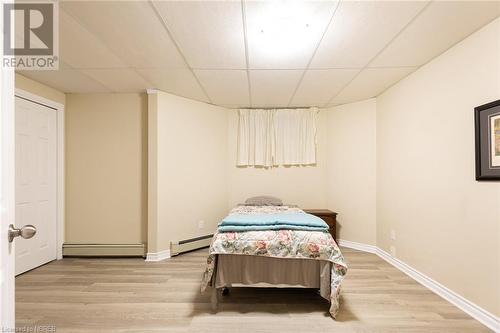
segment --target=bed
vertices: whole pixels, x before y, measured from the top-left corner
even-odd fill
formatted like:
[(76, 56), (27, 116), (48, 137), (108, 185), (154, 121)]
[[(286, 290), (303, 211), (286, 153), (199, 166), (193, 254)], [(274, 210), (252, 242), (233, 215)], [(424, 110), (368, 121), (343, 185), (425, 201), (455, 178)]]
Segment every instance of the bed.
[[(340, 250), (325, 226), (297, 207), (278, 205), (259, 206), (255, 205), (243, 205), (233, 208), (225, 219), (220, 223), (211, 243), (201, 287), (202, 292), (212, 290), (212, 307), (216, 309), (220, 294), (227, 293), (228, 288), (236, 286), (257, 287), (263, 286), (313, 288), (318, 289), (321, 296), (330, 302), (329, 313), (334, 319), (339, 309), (339, 299), (341, 283), (347, 271), (347, 266)], [(267, 220), (264, 227), (256, 221)], [(229, 226), (225, 225), (225, 221), (232, 221)], [(315, 223), (305, 223), (301, 221), (307, 221)]]

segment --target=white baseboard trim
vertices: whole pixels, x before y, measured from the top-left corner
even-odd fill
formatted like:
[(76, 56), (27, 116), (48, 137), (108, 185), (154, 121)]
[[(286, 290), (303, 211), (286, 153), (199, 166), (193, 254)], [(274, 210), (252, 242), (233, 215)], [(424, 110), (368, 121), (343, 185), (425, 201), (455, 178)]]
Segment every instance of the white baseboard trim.
[(156, 252), (149, 252), (147, 253), (145, 261), (148, 262), (156, 262), (171, 258), (171, 255), (170, 250), (162, 250), (164, 251)]
[(429, 289), (449, 302), (457, 307), (495, 332), (500, 332), (500, 318), (487, 311), (470, 301), (410, 266), (381, 249), (375, 246), (371, 245), (343, 240), (338, 240), (339, 245), (349, 248), (366, 252), (373, 253), (377, 255), (425, 287)]
[(372, 253), (376, 253), (377, 247), (373, 245), (369, 245), (367, 244), (350, 241), (341, 239), (338, 240), (338, 245), (349, 248), (361, 251)]

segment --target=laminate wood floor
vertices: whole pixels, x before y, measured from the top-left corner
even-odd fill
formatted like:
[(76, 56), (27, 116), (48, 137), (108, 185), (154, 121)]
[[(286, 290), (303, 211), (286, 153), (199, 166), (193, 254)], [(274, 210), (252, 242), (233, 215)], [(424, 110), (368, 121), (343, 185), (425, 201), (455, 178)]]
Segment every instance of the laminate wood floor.
[(328, 303), (312, 290), (302, 289), (279, 289), (235, 288), (220, 302), (218, 313), (212, 313), (210, 306), (210, 293), (200, 294), (200, 282), (206, 259), (207, 249), (203, 249), (157, 263), (146, 263), (141, 259), (88, 259), (72, 258), (53, 262), (17, 277), (16, 282), (16, 323), (18, 327), (41, 325), (55, 325), (58, 332), (200, 332), (228, 333), (249, 332), (345, 332), (368, 333), (432, 332), (436, 333), (453, 332), (491, 332), (486, 328), (460, 310), (417, 283), (375, 255), (348, 249), (342, 249), (350, 269), (343, 285), (340, 314), (335, 322), (328, 314)]

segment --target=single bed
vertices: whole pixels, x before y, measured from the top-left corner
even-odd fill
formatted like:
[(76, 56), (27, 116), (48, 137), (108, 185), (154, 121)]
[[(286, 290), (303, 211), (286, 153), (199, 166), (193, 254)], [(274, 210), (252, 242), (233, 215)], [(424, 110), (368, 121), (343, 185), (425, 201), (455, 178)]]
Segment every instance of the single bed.
[(308, 229), (300, 225), (294, 224), (295, 217), (306, 217), (292, 214), (307, 214), (297, 207), (283, 206), (249, 206), (243, 205), (232, 209), (227, 217), (246, 216), (245, 222), (252, 221), (267, 214), (271, 216), (290, 217), (287, 226), (292, 229), (278, 227), (262, 230), (250, 224), (249, 229), (238, 227), (222, 232), (224, 225), (220, 225), (212, 240), (201, 287), (202, 291), (212, 289), (212, 304), (215, 309), (222, 290), (235, 286), (260, 287), (293, 287), (318, 289), (321, 296), (330, 302), (330, 314), (334, 319), (339, 309), (339, 301), (340, 287), (347, 270), (347, 266), (337, 245), (330, 234), (326, 231), (317, 231), (313, 228)]

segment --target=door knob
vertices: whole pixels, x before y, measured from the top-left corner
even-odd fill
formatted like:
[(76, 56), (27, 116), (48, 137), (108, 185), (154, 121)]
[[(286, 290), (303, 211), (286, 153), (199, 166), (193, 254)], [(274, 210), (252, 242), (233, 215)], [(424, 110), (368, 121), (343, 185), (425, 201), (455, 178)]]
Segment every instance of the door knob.
[(26, 225), (19, 229), (14, 227), (14, 225), (10, 224), (9, 227), (8, 233), (8, 237), (9, 243), (13, 242), (14, 238), (20, 236), (25, 239), (28, 239), (33, 237), (36, 233), (36, 227), (32, 225)]

